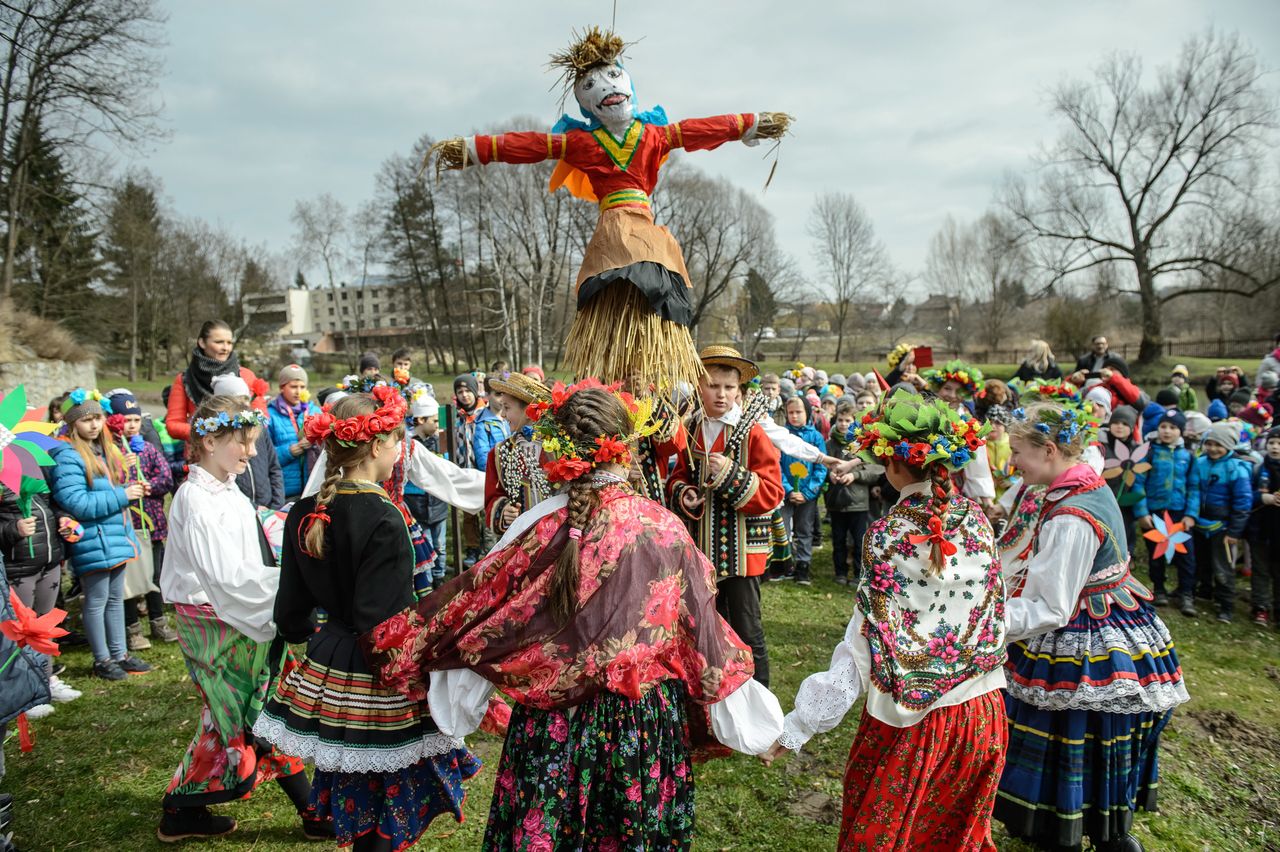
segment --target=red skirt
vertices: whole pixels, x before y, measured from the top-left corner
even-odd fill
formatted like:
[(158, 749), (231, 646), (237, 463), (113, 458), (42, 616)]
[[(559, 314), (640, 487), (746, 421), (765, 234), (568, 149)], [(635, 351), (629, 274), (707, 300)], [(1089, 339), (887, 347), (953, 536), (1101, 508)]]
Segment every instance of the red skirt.
[(838, 849), (843, 850), (912, 850), (917, 849), (996, 850), (990, 836), (991, 815), (1005, 759), (1008, 735), (1004, 705), (999, 691), (993, 691), (959, 705), (935, 709), (912, 727), (898, 728), (883, 723), (864, 712), (845, 772), (842, 822)]

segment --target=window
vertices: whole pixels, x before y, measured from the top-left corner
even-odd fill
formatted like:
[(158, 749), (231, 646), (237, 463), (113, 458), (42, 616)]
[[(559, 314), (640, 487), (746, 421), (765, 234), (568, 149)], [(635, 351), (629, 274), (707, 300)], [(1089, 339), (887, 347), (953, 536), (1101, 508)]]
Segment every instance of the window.
[(350, 311), (348, 306), (343, 306), (342, 309), (342, 315), (347, 316), (345, 315), (349, 315)]
[(330, 316), (334, 316), (335, 314), (335, 308), (333, 307), (329, 307), (328, 310), (328, 315)]
[(350, 324), (347, 320), (342, 323), (342, 327), (344, 331), (350, 330)]

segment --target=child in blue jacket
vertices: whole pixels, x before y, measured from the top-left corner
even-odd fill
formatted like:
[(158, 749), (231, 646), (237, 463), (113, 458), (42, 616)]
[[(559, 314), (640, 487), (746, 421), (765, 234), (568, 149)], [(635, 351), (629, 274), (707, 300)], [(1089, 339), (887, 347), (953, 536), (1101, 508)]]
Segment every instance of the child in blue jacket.
[[(813, 541), (818, 519), (818, 499), (827, 475), (826, 467), (817, 463), (807, 463), (783, 453), (780, 459), (782, 480), (787, 493), (782, 506), (783, 520), (791, 540), (796, 564), (795, 577), (797, 584), (811, 585), (810, 572)], [(788, 400), (785, 406), (786, 421), (785, 429), (825, 453), (826, 445), (820, 432), (812, 423), (812, 408), (805, 396), (797, 396)]]
[(1213, 425), (1204, 438), (1202, 453), (1195, 465), (1201, 489), (1199, 510), (1196, 519), (1196, 548), (1202, 568), (1207, 569), (1213, 584), (1213, 595), (1217, 605), (1217, 621), (1231, 623), (1235, 592), (1235, 554), (1247, 528), (1253, 503), (1251, 476), (1252, 466), (1232, 455), (1239, 441), (1239, 423), (1231, 421), (1222, 421)]
[[(1200, 482), (1195, 465), (1195, 456), (1185, 446), (1183, 436), (1186, 419), (1181, 411), (1174, 409), (1161, 416), (1152, 435), (1147, 461), (1152, 469), (1137, 477), (1133, 490), (1143, 493), (1133, 510), (1141, 530), (1148, 531), (1154, 528), (1153, 516), (1162, 517), (1166, 512), (1174, 523), (1181, 521), (1188, 528), (1193, 527), (1200, 503)], [(1168, 553), (1160, 559), (1149, 558), (1149, 569), (1156, 605), (1163, 606), (1171, 601), (1166, 588), (1167, 568), (1171, 563), (1175, 571), (1178, 585), (1174, 593), (1184, 614), (1194, 616), (1195, 560), (1189, 545), (1186, 553)], [(1155, 546), (1148, 545), (1151, 554)]]

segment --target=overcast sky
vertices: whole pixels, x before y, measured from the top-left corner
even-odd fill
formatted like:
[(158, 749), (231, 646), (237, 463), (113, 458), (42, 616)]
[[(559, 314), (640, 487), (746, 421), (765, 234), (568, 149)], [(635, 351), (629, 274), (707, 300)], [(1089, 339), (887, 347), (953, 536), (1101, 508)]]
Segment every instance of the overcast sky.
[[(969, 219), (984, 211), (1003, 172), (1026, 169), (1036, 146), (1055, 135), (1045, 92), (1063, 77), (1086, 75), (1106, 53), (1119, 49), (1139, 52), (1150, 70), (1175, 58), (1181, 42), (1211, 25), (1246, 34), (1268, 68), (1280, 68), (1280, 3), (1275, 0), (1081, 0), (1065, 3), (984, 0), (892, 3), (739, 0), (718, 3), (618, 0), (617, 30), (634, 44), (627, 59), (642, 109), (660, 103), (673, 119), (737, 111), (783, 110), (797, 117), (772, 185), (761, 194), (768, 169), (759, 152), (736, 144), (688, 156), (691, 162), (750, 191), (774, 214), (782, 247), (812, 271), (806, 222), (814, 194), (832, 189), (852, 193), (867, 208), (896, 265), (920, 270), (930, 238), (946, 214)], [(278, 251), (290, 245), (293, 203), (328, 191), (352, 208), (372, 196), (375, 172), (389, 154), (405, 152), (424, 131), (438, 137), (467, 133), (513, 115), (558, 116), (546, 56), (567, 43), (572, 28), (611, 22), (611, 0), (454, 2), (271, 2), (170, 3), (165, 75), (160, 86), (170, 138), (134, 160), (161, 178), (172, 207)]]

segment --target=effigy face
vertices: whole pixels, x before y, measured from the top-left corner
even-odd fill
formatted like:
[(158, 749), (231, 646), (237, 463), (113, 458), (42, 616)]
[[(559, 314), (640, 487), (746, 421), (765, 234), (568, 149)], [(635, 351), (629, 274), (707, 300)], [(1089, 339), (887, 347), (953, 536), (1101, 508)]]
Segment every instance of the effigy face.
[(574, 84), (574, 95), (583, 112), (594, 116), (605, 126), (626, 125), (634, 117), (633, 88), (631, 79), (627, 71), (618, 64), (593, 68)]

